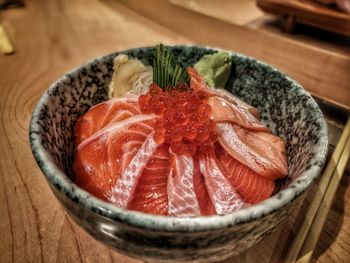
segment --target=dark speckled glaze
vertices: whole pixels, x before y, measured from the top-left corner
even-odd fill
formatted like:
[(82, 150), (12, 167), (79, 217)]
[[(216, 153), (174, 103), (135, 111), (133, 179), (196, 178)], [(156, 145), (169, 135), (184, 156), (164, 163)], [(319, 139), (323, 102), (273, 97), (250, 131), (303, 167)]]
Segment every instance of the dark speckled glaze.
[[(96, 59), (68, 73), (52, 85), (43, 96), (34, 111), (30, 125), (30, 141), (33, 153), (38, 164), (57, 198), (77, 223), (98, 240), (127, 255), (148, 261), (187, 261), (191, 262), (218, 261), (243, 251), (262, 239), (283, 223), (303, 197), (313, 180), (318, 176), (325, 161), (328, 142), (325, 120), (320, 110), (312, 98), (297, 83), (271, 67), (248, 57), (232, 53), (233, 67), (227, 89), (250, 104), (259, 108), (263, 120), (274, 133), (283, 137), (286, 142), (290, 173), (287, 181), (281, 182), (282, 190), (269, 199), (261, 203), (224, 216), (219, 216), (188, 218), (176, 218), (150, 215), (118, 208), (91, 195), (74, 184), (74, 175), (71, 170), (73, 155), (73, 129), (77, 118), (92, 106), (106, 99), (106, 91), (112, 76), (113, 58), (121, 52), (140, 59), (148, 65), (153, 57), (153, 47), (127, 50)], [(171, 48), (180, 62), (186, 66), (191, 66), (205, 54), (217, 52), (213, 49), (191, 46), (176, 46)]]

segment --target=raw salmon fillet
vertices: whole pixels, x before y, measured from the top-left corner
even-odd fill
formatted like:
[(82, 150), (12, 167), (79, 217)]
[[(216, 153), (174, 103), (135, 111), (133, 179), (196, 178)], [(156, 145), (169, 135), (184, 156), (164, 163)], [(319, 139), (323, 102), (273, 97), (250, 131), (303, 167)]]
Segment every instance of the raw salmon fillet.
[[(84, 189), (100, 198), (106, 200), (110, 197), (112, 190), (118, 179), (141, 147), (147, 137), (153, 130), (152, 126), (154, 121), (154, 117), (149, 115), (137, 115), (115, 123), (109, 124), (79, 144), (76, 150), (75, 158), (73, 164), (73, 170), (76, 175), (76, 183)], [(76, 134), (78, 141), (79, 139), (79, 134)]]
[(228, 180), (223, 174), (218, 166), (216, 158), (213, 154), (207, 154), (202, 156), (199, 161), (200, 170), (204, 177), (208, 192), (214, 207), (217, 214), (223, 215), (237, 210), (244, 206), (245, 204), (244, 200), (239, 196), (234, 188)]
[[(260, 115), (259, 110), (255, 108), (236, 97), (224, 90), (220, 89), (208, 88), (205, 83), (204, 78), (193, 68), (188, 67), (187, 71), (190, 77), (190, 86), (193, 90), (200, 91), (206, 94), (210, 97), (214, 97), (221, 98), (236, 108), (238, 108), (242, 111), (247, 112), (248, 117), (250, 118), (249, 114), (250, 115), (254, 116), (258, 121), (260, 119)], [(258, 127), (258, 129), (261, 128), (266, 129), (266, 127)]]
[[(174, 173), (176, 178), (167, 178), (170, 174), (170, 165), (168, 148), (162, 144), (155, 152), (152, 158), (144, 169), (136, 187), (133, 200), (127, 208), (147, 213), (162, 215), (184, 216), (207, 215), (212, 215), (216, 214), (205, 185), (204, 179), (199, 170), (198, 162), (193, 162), (194, 166), (193, 182), (186, 181), (191, 178), (178, 177), (177, 174), (182, 174), (186, 175), (186, 171), (181, 169), (186, 169), (186, 165), (178, 164), (178, 168), (171, 166), (177, 171)], [(169, 194), (171, 207), (169, 212), (168, 205), (168, 179), (170, 184), (171, 193)], [(172, 165), (176, 165), (175, 161), (179, 162), (192, 161), (186, 158), (179, 160), (173, 160)], [(199, 206), (199, 211), (197, 205), (193, 208), (190, 207), (192, 203), (196, 203), (196, 199)], [(189, 199), (188, 207), (184, 209), (184, 202)], [(180, 191), (180, 197), (176, 194)], [(191, 193), (185, 196), (186, 192)], [(179, 179), (180, 178), (184, 179), (185, 181)]]
[(226, 90), (222, 89), (215, 89), (215, 91), (218, 97), (220, 97), (224, 99), (228, 102), (234, 105), (236, 105), (246, 110), (252, 114), (257, 120), (260, 120), (260, 113), (258, 109), (248, 104), (242, 100), (237, 97), (236, 97), (231, 93)]
[(76, 138), (75, 143), (77, 147), (82, 141), (83, 141), (107, 125), (111, 123), (120, 121), (127, 118), (141, 113), (138, 104), (137, 99), (133, 98), (120, 98), (118, 99), (112, 99), (96, 105), (90, 108), (83, 116), (79, 118), (75, 127), (75, 134)]
[[(153, 137), (153, 133), (150, 133), (145, 139), (143, 143), (140, 148), (133, 147), (129, 152), (136, 150), (135, 154), (127, 165), (124, 169), (122, 168), (121, 174), (112, 190), (109, 200), (117, 206), (123, 208), (128, 207), (134, 195), (135, 190), (141, 175), (147, 164), (152, 157), (154, 153), (158, 146)], [(126, 151), (127, 154), (129, 151)]]
[(283, 140), (276, 136), (270, 133), (251, 131), (229, 123), (217, 123), (216, 128), (219, 139), (219, 142), (226, 152), (228, 152), (234, 159), (247, 166), (255, 172), (268, 179), (273, 180), (285, 177), (288, 173), (286, 156), (282, 156), (285, 152), (285, 148)]
[(275, 185), (274, 181), (265, 178), (256, 173), (248, 167), (242, 164), (233, 158), (225, 151), (218, 145), (216, 145), (216, 154), (220, 169), (223, 173), (229, 180), (232, 185), (236, 190), (240, 197), (246, 202), (251, 204), (255, 204), (260, 202), (270, 197), (274, 189)]
[(252, 114), (245, 108), (236, 104), (231, 103), (224, 99), (217, 96), (213, 96), (208, 99), (208, 103), (211, 107), (212, 111), (212, 117), (215, 122), (230, 122), (250, 130), (264, 131), (268, 131), (267, 127), (266, 127)]
[(197, 197), (198, 201), (200, 207), (201, 215), (209, 216), (210, 215), (215, 215), (216, 213), (215, 209), (213, 205), (206, 186), (204, 178), (199, 169), (199, 163), (197, 159), (194, 164), (195, 165), (194, 169), (194, 175), (193, 179), (195, 192)]
[(169, 164), (169, 156), (168, 147), (163, 145), (157, 148), (153, 156), (148, 163), (146, 167), (143, 171), (137, 184), (133, 198), (128, 208), (131, 209), (147, 213), (162, 215), (168, 215), (168, 205), (167, 186), (169, 171), (170, 171)]
[(167, 187), (169, 203), (169, 208), (168, 215), (173, 216), (184, 217), (197, 216), (201, 215), (200, 207), (198, 201), (195, 191), (193, 178), (195, 170), (194, 159), (190, 156), (171, 154), (171, 163), (170, 174), (168, 180), (168, 185)]

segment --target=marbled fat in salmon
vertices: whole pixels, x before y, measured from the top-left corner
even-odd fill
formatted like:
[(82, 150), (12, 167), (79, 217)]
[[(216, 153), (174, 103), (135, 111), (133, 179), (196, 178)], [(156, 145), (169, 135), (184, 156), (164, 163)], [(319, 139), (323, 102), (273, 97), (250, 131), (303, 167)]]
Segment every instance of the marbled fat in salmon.
[(143, 171), (136, 186), (132, 201), (128, 206), (129, 209), (137, 210), (142, 212), (154, 214), (164, 215), (168, 215), (168, 198), (167, 189), (168, 177), (170, 170), (169, 158), (169, 154), (168, 147), (162, 145), (156, 149), (152, 157)]
[(275, 184), (273, 180), (267, 179), (261, 176), (249, 168), (233, 158), (225, 151), (224, 151), (220, 145), (216, 145), (216, 155), (220, 169), (235, 189), (241, 198), (244, 199), (247, 203), (254, 204), (258, 203), (270, 197), (274, 190)]

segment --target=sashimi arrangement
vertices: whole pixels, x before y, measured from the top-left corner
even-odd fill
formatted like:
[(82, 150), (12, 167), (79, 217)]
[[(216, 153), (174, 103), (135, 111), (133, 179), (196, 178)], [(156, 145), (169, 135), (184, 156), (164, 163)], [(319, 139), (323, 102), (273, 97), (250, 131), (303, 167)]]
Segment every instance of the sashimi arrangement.
[(184, 68), (177, 64), (175, 58), (165, 46), (159, 45), (156, 50), (153, 67), (143, 65), (139, 60), (120, 55), (115, 58), (114, 65), (115, 70), (108, 92), (110, 99), (92, 107), (78, 119), (75, 129), (75, 155), (73, 165), (76, 183), (90, 193), (119, 207), (158, 215), (188, 217), (220, 214), (223, 215), (260, 202), (270, 197), (275, 190), (275, 180), (287, 177), (288, 167), (284, 140), (274, 135), (260, 120), (258, 110), (229, 93), (217, 88), (223, 87), (231, 70), (231, 60), (228, 53), (221, 52), (205, 56), (192, 67)]

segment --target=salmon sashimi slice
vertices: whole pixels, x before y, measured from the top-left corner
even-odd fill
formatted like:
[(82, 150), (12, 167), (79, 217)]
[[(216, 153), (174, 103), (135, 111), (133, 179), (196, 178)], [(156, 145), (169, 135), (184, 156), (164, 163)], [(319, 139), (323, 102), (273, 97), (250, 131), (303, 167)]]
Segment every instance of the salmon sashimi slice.
[(194, 160), (191, 156), (171, 154), (171, 165), (167, 188), (168, 196), (168, 215), (172, 216), (183, 217), (200, 216), (201, 212), (197, 197), (195, 192), (193, 176), (195, 167), (194, 166)]
[(195, 191), (198, 201), (200, 207), (201, 215), (206, 216), (211, 215), (215, 215), (216, 213), (215, 209), (213, 205), (207, 189), (206, 187), (204, 178), (199, 169), (199, 164), (197, 160), (195, 160), (194, 165), (195, 165), (193, 178)]
[(217, 164), (217, 161), (213, 154), (206, 154), (200, 158), (199, 162), (200, 170), (204, 177), (206, 186), (210, 197), (217, 214), (222, 215), (230, 213), (237, 210), (241, 208), (246, 204), (242, 198), (238, 194), (227, 178), (223, 174)]
[(194, 90), (199, 91), (197, 90), (202, 90), (206, 92), (211, 93), (209, 89), (206, 87), (204, 79), (194, 68), (189, 67), (188, 66), (187, 71), (190, 77), (190, 87)]
[(236, 106), (240, 108), (241, 110), (246, 111), (252, 115), (257, 119), (259, 120), (260, 119), (260, 115), (258, 110), (238, 98), (237, 98), (230, 93), (224, 90), (220, 89), (210, 88), (206, 86), (204, 79), (194, 68), (187, 67), (187, 71), (190, 77), (190, 86), (193, 90), (200, 91), (201, 91), (208, 95), (209, 97), (214, 96), (219, 97), (223, 99), (227, 102)]
[(230, 103), (246, 110), (250, 113), (258, 120), (260, 120), (260, 113), (258, 109), (248, 104), (242, 100), (235, 96), (231, 93), (226, 90), (222, 89), (215, 89), (215, 93), (216, 92), (218, 97), (220, 97), (224, 99)]
[(252, 170), (246, 166), (242, 164), (230, 156), (227, 152), (223, 150), (221, 146), (217, 145), (215, 150), (219, 166), (224, 175), (227, 177), (242, 199), (246, 202), (251, 204), (255, 204), (260, 202), (270, 197), (273, 192), (275, 185), (274, 181), (265, 178), (256, 173)]
[[(270, 158), (272, 154), (283, 150), (280, 143), (269, 142), (269, 146), (279, 148), (270, 154), (270, 149), (266, 147), (266, 142), (258, 137), (254, 137), (254, 144), (249, 143), (246, 139), (242, 139), (245, 135), (240, 131), (236, 130), (243, 129), (229, 123), (216, 123), (216, 129), (218, 136), (219, 143), (232, 157), (248, 167), (260, 175), (268, 179), (273, 180), (285, 177), (288, 172), (287, 167), (284, 167), (285, 163), (281, 163), (280, 156), (279, 154), (275, 154), (274, 158)], [(245, 132), (250, 134), (252, 138), (257, 132), (246, 130)], [(259, 149), (259, 153), (255, 150)]]
[(164, 215), (168, 215), (168, 205), (167, 184), (169, 172), (169, 155), (168, 146), (162, 145), (155, 150), (154, 154), (143, 171), (137, 184), (132, 201), (131, 202), (128, 207), (130, 209), (153, 214)]
[(109, 100), (96, 105), (92, 107), (81, 117), (77, 121), (75, 128), (75, 142), (77, 146), (96, 132), (103, 128), (107, 125), (113, 122), (117, 122), (127, 118), (141, 113), (138, 106), (137, 99), (131, 97), (129, 98), (122, 98)]
[(124, 208), (128, 207), (132, 199), (139, 179), (142, 173), (148, 162), (151, 158), (158, 146), (153, 137), (153, 133), (150, 133), (144, 141), (141, 147), (137, 151), (128, 165), (117, 180), (116, 184), (113, 188), (111, 195), (108, 200), (115, 204), (116, 206)]
[(276, 167), (280, 173), (281, 176), (283, 177), (288, 174), (288, 168), (286, 150), (285, 144), (282, 138), (276, 136), (269, 132), (252, 132), (237, 126), (235, 126), (236, 131), (239, 138), (247, 145), (254, 149), (254, 151), (272, 162)]
[(211, 96), (213, 97), (208, 98), (208, 103), (211, 107), (212, 111), (212, 117), (215, 122), (231, 122), (240, 126), (244, 127), (248, 129), (262, 131), (268, 131), (268, 128), (264, 125), (246, 109), (237, 105), (233, 104), (222, 98), (215, 96)]
[(126, 168), (149, 134), (153, 132), (153, 127), (155, 120), (154, 116), (150, 115), (137, 115), (115, 123), (112, 123), (94, 134), (80, 144), (76, 149), (75, 158), (73, 164), (73, 170), (76, 176), (75, 181), (79, 186), (102, 199), (108, 200), (112, 190), (115, 185), (117, 180)]
[(219, 92), (212, 88), (208, 88), (205, 83), (204, 78), (193, 68), (189, 67), (188, 66), (187, 71), (190, 77), (190, 88), (198, 92), (198, 91), (202, 93), (207, 97), (216, 96), (221, 96)]

